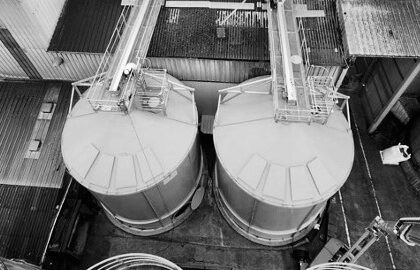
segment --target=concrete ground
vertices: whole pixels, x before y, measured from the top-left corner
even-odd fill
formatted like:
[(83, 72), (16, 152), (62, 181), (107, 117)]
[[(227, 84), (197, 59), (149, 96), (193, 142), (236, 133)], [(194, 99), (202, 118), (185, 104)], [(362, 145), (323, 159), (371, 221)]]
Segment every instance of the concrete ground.
[[(381, 215), (385, 221), (395, 221), (402, 217), (420, 216), (420, 197), (407, 181), (403, 172), (399, 166), (383, 165), (381, 161), (378, 148), (375, 142), (367, 133), (367, 125), (358, 95), (352, 95), (351, 100), (351, 113), (353, 134), (355, 146), (355, 156), (353, 168), (349, 178), (339, 193), (335, 195), (331, 203), (330, 218), (330, 224), (337, 224), (336, 228), (330, 227), (330, 234), (340, 239), (345, 243), (355, 243), (375, 216)], [(361, 257), (358, 263), (364, 266), (379, 270), (392, 269), (420, 269), (420, 247), (409, 247), (392, 235), (381, 239), (371, 247), (367, 253)], [(340, 202), (340, 192), (342, 200)]]
[[(77, 268), (82, 269), (111, 256), (131, 252), (141, 252), (150, 253), (164, 257), (176, 263), (185, 269), (299, 269), (292, 255), (293, 249), (287, 249), (267, 247), (253, 243), (239, 235), (227, 224), (220, 214), (215, 204), (210, 188), (208, 188), (204, 202), (184, 223), (172, 230), (159, 236), (145, 237), (132, 236), (116, 228), (108, 221), (103, 212), (99, 212), (89, 236), (84, 255)], [(353, 244), (376, 215), (381, 215), (386, 220), (396, 220), (401, 217), (410, 216), (420, 216), (420, 198), (406, 181), (403, 173), (399, 166), (386, 166), (382, 165), (377, 147), (366, 131), (366, 124), (358, 96), (354, 96), (351, 100), (352, 123), (355, 146), (355, 154), (354, 165), (349, 179), (340, 191), (330, 201), (328, 236), (337, 238), (344, 242)], [(405, 245), (392, 235), (375, 243), (369, 251), (362, 256), (358, 263), (373, 269), (420, 269), (420, 247), (412, 248)], [(205, 148), (210, 169), (214, 161), (214, 154), (210, 137), (203, 136), (202, 142)]]

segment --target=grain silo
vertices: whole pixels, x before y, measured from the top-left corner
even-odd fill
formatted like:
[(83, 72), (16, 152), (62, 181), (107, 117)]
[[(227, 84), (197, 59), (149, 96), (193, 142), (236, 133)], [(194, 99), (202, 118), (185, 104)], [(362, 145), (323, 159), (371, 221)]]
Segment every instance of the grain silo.
[[(293, 25), (286, 24), (295, 20), (290, 2), (281, 1), (276, 8), (268, 9), (271, 63), (272, 75), (251, 79), (231, 88), (220, 90), (218, 111), (215, 118), (213, 134), (218, 161), (215, 173), (215, 193), (219, 208), (228, 223), (238, 232), (252, 241), (266, 245), (285, 245), (299, 242), (313, 229), (323, 215), (328, 199), (334, 195), (344, 183), (349, 175), (353, 164), (354, 148), (351, 129), (348, 121), (348, 97), (337, 92), (331, 77), (309, 75), (311, 67), (300, 50), (299, 30)], [(347, 104), (347, 120), (341, 111)]]
[[(157, 234), (171, 229), (187, 217), (197, 205), (195, 199), (191, 206), (192, 197), (200, 187), (202, 163), (201, 151), (197, 141), (197, 129), (198, 119), (193, 89), (186, 86), (163, 70), (149, 69), (145, 56), (160, 6), (157, 2), (148, 0), (141, 2), (131, 10), (127, 25), (117, 47), (111, 46), (118, 43), (112, 40), (96, 76), (73, 84), (73, 90), (79, 93), (80, 98), (69, 114), (62, 135), (62, 153), (64, 161), (71, 175), (82, 185), (89, 189), (100, 202), (111, 221), (123, 230), (140, 235), (148, 235)], [(82, 95), (79, 90), (83, 86), (89, 87)], [(201, 187), (198, 198), (204, 193)]]
[(324, 210), (328, 199), (344, 184), (352, 167), (354, 151), (352, 133), (341, 110), (333, 110), (326, 123), (275, 122), (273, 115), (272, 96), (268, 95), (271, 85), (269, 81), (259, 78), (252, 81), (246, 81), (242, 85), (258, 81), (263, 81), (257, 84), (252, 84), (252, 93), (246, 93), (229, 100), (235, 93), (229, 93), (225, 98), (226, 102), (219, 106), (213, 133), (215, 146), (218, 158), (215, 188), (220, 210), (231, 225), (240, 233), (253, 241), (269, 245), (282, 245), (297, 241), (310, 231), (318, 221)]

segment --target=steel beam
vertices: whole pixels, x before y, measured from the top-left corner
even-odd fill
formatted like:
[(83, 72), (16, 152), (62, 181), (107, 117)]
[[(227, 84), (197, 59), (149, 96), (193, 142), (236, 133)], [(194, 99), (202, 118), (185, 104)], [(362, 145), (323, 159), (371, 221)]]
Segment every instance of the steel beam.
[(374, 132), (382, 122), (392, 108), (401, 96), (404, 93), (414, 80), (419, 73), (420, 75), (420, 61), (417, 61), (414, 65), (409, 72), (409, 74), (401, 83), (391, 98), (386, 105), (381, 111), (370, 126), (369, 128), (369, 132), (370, 134)]

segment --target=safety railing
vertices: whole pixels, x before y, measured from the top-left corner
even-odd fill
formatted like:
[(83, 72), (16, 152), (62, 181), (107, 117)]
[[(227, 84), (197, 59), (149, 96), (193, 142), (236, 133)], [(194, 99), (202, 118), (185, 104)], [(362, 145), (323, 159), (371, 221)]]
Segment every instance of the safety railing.
[[(273, 82), (272, 76), (270, 76), (265, 78), (241, 84), (227, 88), (219, 90), (218, 103), (218, 108), (223, 104), (234, 99), (243, 94), (265, 95), (269, 95), (274, 94), (270, 91), (256, 91), (253, 89), (257, 89), (262, 86), (271, 85), (267, 87), (269, 90)], [(216, 112), (214, 123), (217, 125), (218, 122), (219, 108)]]
[(339, 108), (343, 110), (345, 106), (347, 110), (347, 118), (350, 123), (350, 116), (348, 106), (348, 101), (349, 97), (335, 91), (333, 83), (330, 77), (326, 76), (308, 76), (306, 84), (309, 90), (308, 96), (309, 96), (310, 105), (308, 108), (304, 108), (297, 106), (289, 106), (285, 104), (276, 111), (276, 121), (303, 122), (311, 123), (312, 122), (323, 124), (327, 122), (332, 111), (337, 104), (341, 103)]
[[(96, 76), (95, 76), (72, 83), (72, 91), (69, 112), (71, 111), (74, 101), (74, 96), (77, 92), (78, 97), (86, 99), (91, 105), (94, 110), (107, 111), (121, 111), (126, 112), (133, 109), (148, 111), (157, 113), (162, 112), (166, 116), (166, 106), (168, 102), (170, 90), (192, 102), (193, 117), (197, 118), (196, 108), (194, 96), (195, 89), (176, 82), (168, 77), (166, 69), (159, 69), (141, 68), (139, 69), (130, 71), (126, 79), (122, 80), (123, 94), (119, 94), (117, 98), (104, 99), (104, 93), (101, 98), (93, 98), (90, 92), (96, 90), (95, 87), (101, 87), (98, 83), (94, 84)], [(89, 88), (86, 95), (82, 95), (82, 87)], [(85, 98), (89, 95), (91, 98)], [(112, 93), (108, 93), (109, 97)]]
[[(95, 74), (92, 78), (91, 85), (99, 84), (103, 84), (104, 75), (108, 70), (110, 66), (117, 49), (118, 45), (122, 38), (123, 32), (126, 27), (130, 13), (131, 7), (127, 5), (128, 6), (124, 6), (111, 37), (97, 70)], [(92, 91), (91, 95), (95, 95), (96, 93)]]
[(132, 104), (136, 109), (148, 111), (156, 113), (162, 112), (166, 116), (166, 107), (168, 99), (169, 93), (171, 87), (167, 79), (167, 74), (165, 69), (141, 69), (139, 75), (133, 78), (136, 81), (130, 86), (136, 88), (129, 92), (134, 94)]
[(133, 88), (134, 79), (137, 79), (139, 74), (135, 72), (145, 67), (147, 63), (145, 58), (156, 22), (163, 0), (136, 0), (132, 6), (125, 6), (122, 11), (109, 43), (108, 44), (95, 75), (91, 78), (89, 82), (91, 86), (85, 97), (95, 110), (108, 111), (126, 111), (130, 105), (128, 97), (132, 97), (134, 93), (130, 92)]
[(307, 42), (305, 33), (305, 29), (302, 18), (299, 17), (298, 20), (298, 31), (300, 39), (300, 44), (301, 42), (300, 48), (302, 53), (305, 70), (307, 72), (311, 65), (310, 62), (310, 56), (309, 58), (310, 49), (307, 45)]
[[(309, 107), (304, 107), (289, 104), (283, 101), (278, 103), (278, 107), (274, 107), (274, 120), (277, 122), (281, 121), (292, 122), (301, 122), (325, 124), (334, 108), (341, 110), (346, 109), (347, 118), (350, 128), (350, 117), (348, 101), (349, 97), (336, 91), (330, 79), (319, 76), (310, 76), (308, 78), (306, 86), (309, 90)], [(272, 76), (235, 86), (220, 90), (219, 91), (218, 107), (231, 100), (243, 94), (266, 95), (273, 95), (275, 91), (259, 91), (254, 89), (261, 89), (261, 86), (272, 84), (264, 88), (271, 89), (273, 86)], [(218, 123), (218, 110), (215, 117), (215, 123)]]

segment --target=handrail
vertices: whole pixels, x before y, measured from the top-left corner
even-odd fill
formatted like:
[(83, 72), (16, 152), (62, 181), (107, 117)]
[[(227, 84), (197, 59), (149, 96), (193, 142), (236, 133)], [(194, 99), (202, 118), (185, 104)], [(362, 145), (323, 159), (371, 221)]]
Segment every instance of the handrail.
[(311, 65), (310, 63), (309, 52), (309, 48), (308, 48), (306, 39), (305, 30), (303, 23), (303, 21), (301, 17), (299, 17), (298, 28), (298, 32), (302, 34), (298, 36), (302, 37), (301, 38), (301, 51), (303, 51), (303, 55), (304, 61), (305, 71), (307, 72)]

